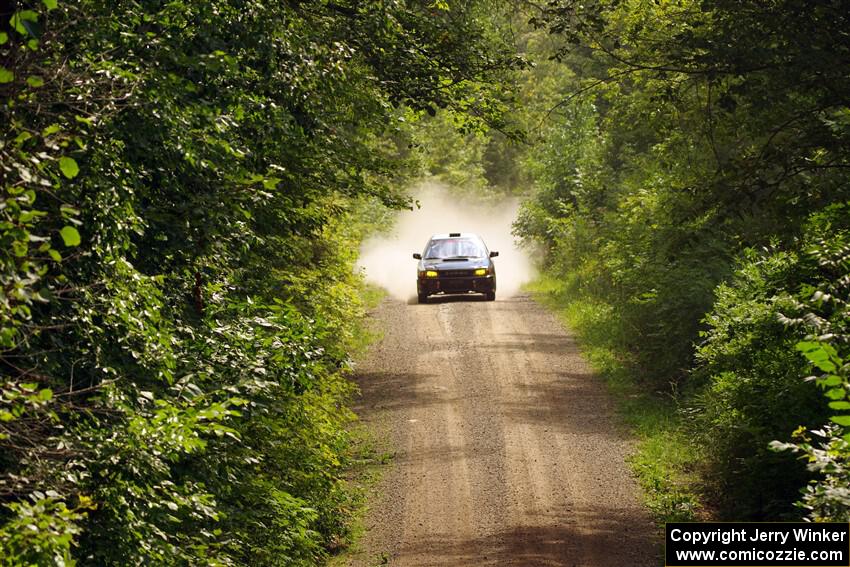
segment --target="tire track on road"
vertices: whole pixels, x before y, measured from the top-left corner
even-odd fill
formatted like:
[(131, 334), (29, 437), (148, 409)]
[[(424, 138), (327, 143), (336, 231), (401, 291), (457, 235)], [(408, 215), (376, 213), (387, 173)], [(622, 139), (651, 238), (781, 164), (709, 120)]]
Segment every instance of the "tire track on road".
[(358, 367), (357, 380), (363, 393), (355, 409), (365, 423), (385, 427), (398, 454), (381, 482), (367, 519), (362, 552), (349, 563), (353, 566), (382, 564), (405, 566), (580, 566), (584, 567), (647, 566), (659, 564), (659, 538), (639, 500), (637, 487), (624, 461), (629, 449), (628, 439), (615, 424), (613, 404), (581, 356), (573, 337), (545, 310), (524, 295), (495, 302), (450, 298), (422, 306), (387, 300), (374, 312), (385, 328), (385, 337)]

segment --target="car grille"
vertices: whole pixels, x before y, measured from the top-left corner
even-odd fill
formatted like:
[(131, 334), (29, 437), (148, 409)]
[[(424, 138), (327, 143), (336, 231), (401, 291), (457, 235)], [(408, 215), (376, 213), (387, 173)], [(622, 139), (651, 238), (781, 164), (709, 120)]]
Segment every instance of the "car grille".
[(474, 270), (441, 270), (438, 275), (442, 278), (465, 277), (469, 277), (474, 275)]
[(440, 281), (440, 289), (445, 292), (455, 292), (466, 291), (470, 290), (470, 280), (452, 279), (445, 279)]

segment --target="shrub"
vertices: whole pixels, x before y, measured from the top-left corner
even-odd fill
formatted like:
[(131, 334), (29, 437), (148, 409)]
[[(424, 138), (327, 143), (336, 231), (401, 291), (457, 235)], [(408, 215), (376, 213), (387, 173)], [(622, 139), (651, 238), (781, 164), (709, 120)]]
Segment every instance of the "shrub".
[(824, 238), (835, 244), (844, 240), (839, 231), (846, 208), (838, 207), (813, 216), (800, 243), (792, 250), (746, 251), (731, 282), (718, 286), (716, 303), (705, 319), (709, 326), (697, 351), (698, 366), (693, 375), (695, 394), (693, 405), (695, 431), (710, 450), (707, 476), (726, 516), (742, 518), (774, 519), (799, 516), (792, 507), (798, 488), (813, 476), (800, 462), (789, 454), (770, 451), (770, 443), (775, 440), (787, 441), (794, 430), (824, 423), (829, 414), (821, 394), (813, 384), (802, 379), (806, 372), (806, 363), (794, 346), (807, 335), (802, 307), (816, 290), (831, 283), (834, 277), (809, 249)]

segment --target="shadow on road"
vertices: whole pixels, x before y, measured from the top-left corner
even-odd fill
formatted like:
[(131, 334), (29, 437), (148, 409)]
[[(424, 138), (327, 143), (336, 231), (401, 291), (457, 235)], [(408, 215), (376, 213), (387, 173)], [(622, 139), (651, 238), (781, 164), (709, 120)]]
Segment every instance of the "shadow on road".
[(573, 510), (558, 514), (547, 514), (537, 518), (546, 524), (534, 526), (523, 525), (476, 538), (468, 539), (450, 533), (438, 534), (401, 547), (398, 551), (398, 563), (406, 565), (464, 565), (514, 567), (570, 567), (588, 565), (647, 567), (655, 563), (647, 561), (645, 554), (640, 553), (646, 534), (635, 528), (627, 518), (617, 518), (617, 510), (610, 510), (608, 515), (602, 515), (597, 507), (591, 510)]
[(579, 354), (581, 350), (574, 338), (561, 335), (546, 333), (529, 333), (525, 334), (511, 333), (495, 333), (491, 341), (476, 343), (474, 348), (492, 352), (496, 351), (500, 352), (525, 353), (532, 352), (547, 355), (554, 355), (561, 356)]
[[(426, 304), (436, 304), (462, 302), (486, 302), (486, 297), (481, 294), (473, 294), (442, 295), (434, 295), (429, 297)], [(418, 299), (414, 296), (408, 300), (408, 304), (418, 304)]]
[[(581, 356), (578, 344), (553, 317), (524, 296), (510, 297), (484, 308), (482, 295), (438, 296), (431, 301), (453, 305), (409, 307), (398, 301), (384, 302), (382, 316), (389, 327), (385, 338), (354, 377), (362, 392), (355, 411), (378, 427), (388, 427), (393, 438), (395, 466), (383, 482), (381, 501), (370, 518), (367, 547), (373, 559), (380, 551), (383, 563), (396, 566), (485, 567), (646, 567), (659, 564), (657, 538), (652, 524), (641, 509), (631, 475), (624, 463), (630, 439), (615, 422), (614, 402)], [(357, 567), (376, 564), (364, 559)]]
[(425, 373), (368, 372), (356, 374), (355, 381), (361, 391), (361, 395), (357, 399), (353, 409), (358, 414), (365, 413), (365, 410), (395, 410), (416, 407), (424, 407), (434, 404), (444, 404), (452, 401), (445, 391), (426, 387), (427, 383), (433, 379), (434, 375)]

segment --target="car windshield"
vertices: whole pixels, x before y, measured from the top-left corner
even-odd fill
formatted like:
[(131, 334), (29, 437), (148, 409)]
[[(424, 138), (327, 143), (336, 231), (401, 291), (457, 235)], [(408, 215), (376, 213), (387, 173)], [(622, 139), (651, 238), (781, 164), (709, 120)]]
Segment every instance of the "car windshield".
[(471, 238), (449, 238), (447, 239), (432, 240), (427, 247), (425, 255), (425, 259), (474, 258), (486, 257), (486, 253), (483, 244), (478, 240)]

